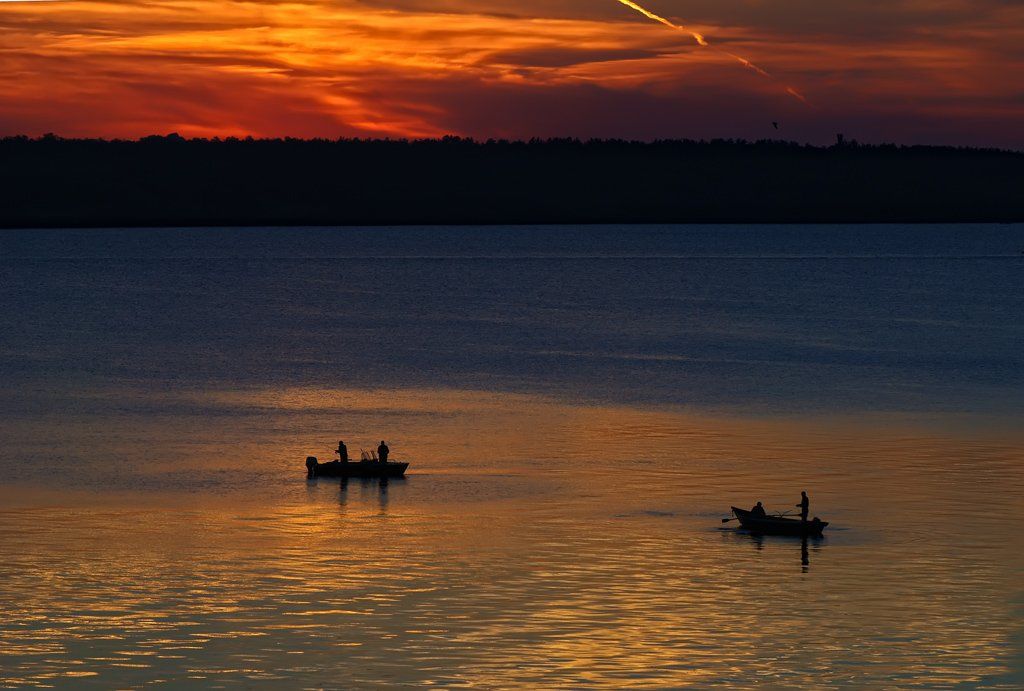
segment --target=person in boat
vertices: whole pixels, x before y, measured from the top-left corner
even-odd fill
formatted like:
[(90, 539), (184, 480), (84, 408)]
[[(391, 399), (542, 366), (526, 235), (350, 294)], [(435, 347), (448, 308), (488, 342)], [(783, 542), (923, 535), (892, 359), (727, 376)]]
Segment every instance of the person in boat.
[(348, 463), (349, 458), (348, 455), (347, 447), (342, 440), (339, 440), (338, 445), (337, 451), (341, 463)]
[(389, 448), (386, 444), (384, 440), (382, 440), (379, 445), (377, 451), (379, 460), (381, 464), (386, 464), (388, 459), (389, 452)]
[(806, 522), (809, 512), (809, 498), (805, 490), (801, 492), (802, 497), (801, 502), (795, 506), (801, 509), (801, 521)]
[(751, 516), (756, 517), (766, 517), (766, 511), (763, 506), (762, 502), (758, 501), (754, 507), (750, 511)]

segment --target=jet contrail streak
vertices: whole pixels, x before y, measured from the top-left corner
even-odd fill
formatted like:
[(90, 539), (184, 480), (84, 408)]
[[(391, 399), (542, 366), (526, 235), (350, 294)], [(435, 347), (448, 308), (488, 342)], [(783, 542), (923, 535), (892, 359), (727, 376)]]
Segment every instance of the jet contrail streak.
[[(770, 79), (776, 79), (769, 72), (745, 58), (715, 47), (711, 46), (702, 34), (678, 25), (630, 0), (617, 0), (622, 4), (649, 18), (675, 30), (687, 33), (702, 47), (710, 47), (717, 52), (730, 58), (759, 74)], [(786, 92), (804, 103), (810, 105), (805, 97), (793, 88), (786, 86)]]
[(699, 45), (704, 46), (709, 46), (703, 35), (685, 28), (685, 27), (675, 24), (669, 20), (652, 12), (630, 0), (618, 0), (619, 2), (653, 20), (661, 23), (671, 28), (688, 33), (694, 38)]
[(719, 49), (715, 49), (719, 52), (732, 58), (744, 66), (768, 78), (774, 78), (770, 73), (748, 60), (740, 56)]

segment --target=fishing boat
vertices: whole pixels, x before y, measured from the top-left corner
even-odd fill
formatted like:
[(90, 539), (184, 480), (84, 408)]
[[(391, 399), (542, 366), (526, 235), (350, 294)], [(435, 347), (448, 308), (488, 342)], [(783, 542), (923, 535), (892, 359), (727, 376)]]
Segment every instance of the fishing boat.
[(383, 464), (378, 460), (365, 460), (344, 462), (336, 460), (324, 463), (319, 463), (316, 457), (311, 456), (306, 459), (307, 472), (309, 477), (335, 477), (358, 478), (403, 477), (408, 466), (409, 462), (389, 461)]
[(750, 511), (735, 507), (731, 507), (733, 513), (744, 529), (761, 534), (810, 536), (821, 536), (823, 530), (830, 523), (817, 519), (810, 521), (803, 521), (797, 518), (792, 518), (781, 516), (755, 516)]

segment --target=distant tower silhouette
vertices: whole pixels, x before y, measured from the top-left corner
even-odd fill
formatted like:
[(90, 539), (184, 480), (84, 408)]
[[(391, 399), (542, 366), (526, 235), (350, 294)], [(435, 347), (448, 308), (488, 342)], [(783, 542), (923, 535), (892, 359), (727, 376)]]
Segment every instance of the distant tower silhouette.
[(836, 136), (836, 146), (840, 146), (839, 147), (843, 146), (845, 142), (843, 133), (838, 133)]

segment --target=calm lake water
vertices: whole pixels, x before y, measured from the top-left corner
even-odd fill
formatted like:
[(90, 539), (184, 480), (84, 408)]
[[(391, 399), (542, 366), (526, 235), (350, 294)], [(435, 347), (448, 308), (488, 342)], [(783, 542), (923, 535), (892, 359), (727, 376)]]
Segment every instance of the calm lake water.
[[(0, 687), (319, 688), (414, 686), (524, 687), (1023, 688), (1024, 672), (1024, 225), (996, 226), (806, 226), (0, 231)], [(413, 462), (407, 479), (387, 482), (305, 479), (305, 455), (329, 459), (339, 437), (355, 452), (387, 438), (394, 457)], [(813, 514), (833, 522), (821, 540), (754, 537), (720, 523), (731, 505), (789, 509), (807, 489)]]

